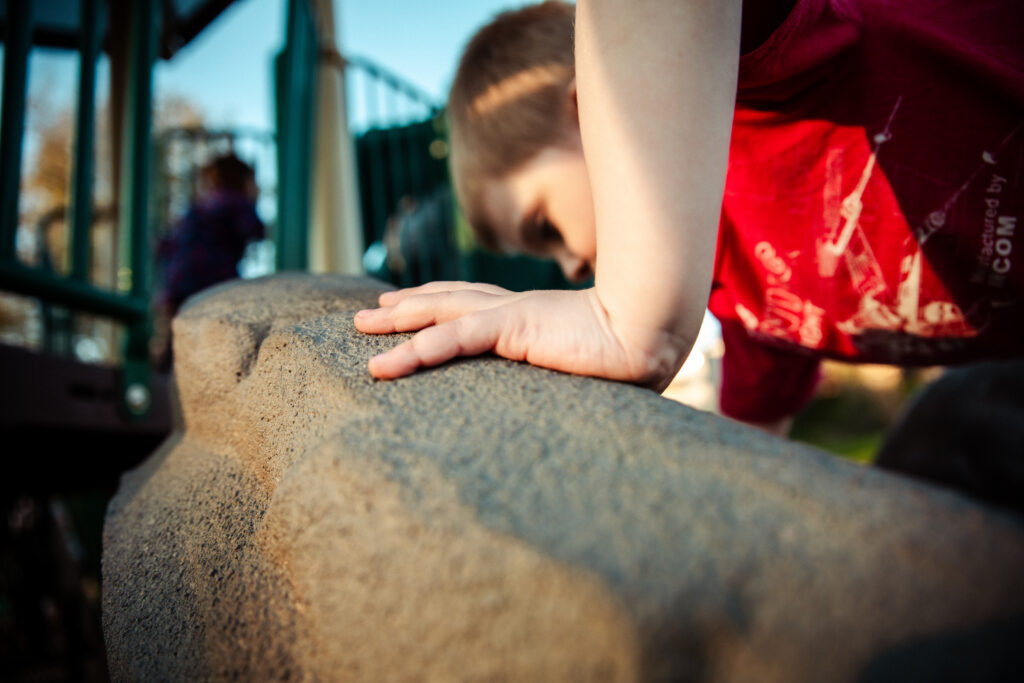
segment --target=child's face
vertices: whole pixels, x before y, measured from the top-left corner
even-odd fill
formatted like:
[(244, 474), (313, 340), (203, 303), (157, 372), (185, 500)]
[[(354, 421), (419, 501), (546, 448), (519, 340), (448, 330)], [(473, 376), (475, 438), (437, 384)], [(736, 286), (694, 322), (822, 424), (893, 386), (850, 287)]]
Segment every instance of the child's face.
[(502, 179), (489, 182), (484, 189), (484, 205), (503, 251), (519, 252), (556, 260), (569, 280), (577, 283), (593, 276), (596, 260), (596, 235), (591, 190), (581, 145), (546, 148), (517, 170)]

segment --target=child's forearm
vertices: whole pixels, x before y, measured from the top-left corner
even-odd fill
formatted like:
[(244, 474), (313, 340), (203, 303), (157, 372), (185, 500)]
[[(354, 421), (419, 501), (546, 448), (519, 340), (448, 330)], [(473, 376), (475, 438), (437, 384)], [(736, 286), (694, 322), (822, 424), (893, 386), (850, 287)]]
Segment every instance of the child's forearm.
[(740, 0), (579, 0), (576, 17), (576, 63), (581, 133), (594, 198), (597, 233), (596, 291), (615, 332), (626, 344), (643, 350), (652, 380), (658, 385), (679, 368), (696, 337), (707, 301), (711, 281), (736, 90), (741, 14)]

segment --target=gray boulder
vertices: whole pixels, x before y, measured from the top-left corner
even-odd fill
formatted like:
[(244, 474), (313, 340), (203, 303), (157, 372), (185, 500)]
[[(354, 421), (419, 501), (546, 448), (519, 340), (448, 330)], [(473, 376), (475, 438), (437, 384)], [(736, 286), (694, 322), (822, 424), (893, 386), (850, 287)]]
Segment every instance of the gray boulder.
[(947, 491), (846, 462), (666, 400), (642, 388), (552, 372), (495, 358), (460, 361), (389, 383), (370, 378), (365, 362), (399, 338), (363, 336), (351, 325), (354, 311), (373, 304), (384, 286), (372, 280), (287, 274), (220, 286), (190, 302), (173, 325), (180, 415), (177, 431), (142, 466), (126, 474), (106, 516), (103, 564), (104, 631), (114, 680), (569, 681), (743, 681), (994, 680), (1024, 668), (1019, 652), (1024, 620), (1024, 527), (1018, 520)]

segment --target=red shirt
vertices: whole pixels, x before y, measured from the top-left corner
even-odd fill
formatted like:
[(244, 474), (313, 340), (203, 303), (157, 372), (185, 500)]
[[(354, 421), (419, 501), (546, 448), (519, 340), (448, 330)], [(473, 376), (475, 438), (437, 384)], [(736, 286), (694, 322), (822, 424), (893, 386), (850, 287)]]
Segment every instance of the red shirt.
[(820, 357), (909, 365), (951, 364), (988, 358), (1024, 356), (1024, 225), (1020, 225), (1024, 186), (1024, 4), (1015, 0), (799, 0), (788, 17), (763, 45), (741, 58), (737, 101), (710, 308), (722, 324), (726, 348), (721, 403), (725, 414), (752, 421), (770, 421), (796, 412), (813, 392)]

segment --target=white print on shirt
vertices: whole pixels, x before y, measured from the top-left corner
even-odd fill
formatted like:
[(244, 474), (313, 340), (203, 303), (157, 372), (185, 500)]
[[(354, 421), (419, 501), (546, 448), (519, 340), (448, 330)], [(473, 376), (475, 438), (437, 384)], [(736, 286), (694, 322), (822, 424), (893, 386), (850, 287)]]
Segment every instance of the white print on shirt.
[(984, 205), (982, 244), (977, 259), (978, 266), (972, 276), (971, 281), (976, 284), (986, 282), (995, 287), (1001, 287), (1005, 284), (1006, 276), (1012, 266), (1013, 239), (1016, 229), (1017, 217), (1002, 215), (1000, 210), (1002, 203), (1001, 194), (1006, 184), (1007, 179), (993, 172), (986, 190)]
[(800, 298), (788, 290), (780, 287), (770, 287), (766, 292), (765, 320), (759, 320), (753, 312), (741, 304), (735, 304), (736, 313), (747, 330), (795, 342), (807, 348), (819, 348), (824, 341), (823, 326), (824, 309)]
[[(837, 270), (839, 256), (846, 253), (855, 232), (863, 239), (863, 234), (859, 222), (863, 207), (862, 197), (877, 161), (877, 157), (882, 145), (892, 139), (890, 127), (902, 101), (902, 95), (897, 100), (883, 131), (873, 137), (874, 147), (868, 158), (857, 185), (854, 190), (837, 204), (835, 200), (842, 194), (843, 149), (830, 149), (826, 161), (826, 176), (824, 186), (824, 225), (829, 231), (828, 235), (819, 237), (817, 244), (818, 270), (821, 277), (832, 278)], [(839, 230), (839, 219), (842, 219), (842, 230)], [(868, 241), (862, 239), (865, 246)]]
[(741, 321), (747, 330), (752, 332), (758, 330), (760, 322), (756, 315), (751, 311), (740, 303), (736, 303), (734, 308)]
[(867, 330), (898, 331), (921, 337), (973, 337), (978, 333), (967, 324), (962, 312), (953, 301), (932, 301), (921, 307), (922, 258), (919, 245), (945, 224), (946, 213), (970, 182), (966, 183), (949, 198), (941, 209), (931, 213), (923, 225), (914, 231), (914, 239), (908, 239), (894, 297), (860, 224), (863, 207), (863, 194), (877, 164), (877, 159), (883, 145), (892, 139), (891, 126), (902, 101), (901, 96), (896, 102), (883, 131), (873, 137), (873, 146), (856, 186), (850, 194), (842, 197), (842, 174), (844, 166), (844, 150), (840, 148), (829, 150), (825, 169), (826, 175), (823, 189), (825, 233), (817, 239), (818, 274), (823, 278), (834, 278), (842, 255), (854, 288), (860, 296), (858, 310), (846, 320), (837, 322), (837, 329), (850, 336), (863, 334)]
[(779, 287), (769, 287), (766, 291), (766, 300), (765, 319), (760, 323), (759, 331), (772, 336), (785, 339), (795, 339), (802, 346), (813, 349), (820, 347), (824, 339), (822, 324), (825, 311), (811, 302), (802, 299), (786, 289)]
[(754, 251), (755, 257), (758, 259), (768, 272), (767, 281), (771, 284), (788, 283), (792, 276), (791, 269), (782, 258), (777, 255), (773, 246), (768, 241), (762, 241), (755, 246)]
[[(789, 282), (792, 276), (792, 269), (769, 242), (761, 241), (754, 248), (755, 255), (768, 272), (766, 280), (771, 285), (765, 292), (764, 319), (759, 321), (753, 313), (740, 304), (736, 305), (737, 314), (747, 329), (775, 337), (796, 342), (807, 348), (819, 348), (824, 341), (823, 324), (824, 309), (800, 297), (781, 286)], [(800, 252), (793, 252), (787, 256), (794, 259)]]
[[(1013, 265), (1013, 248), (1018, 216), (1004, 214), (1002, 194), (1008, 179), (990, 170), (990, 178), (985, 192), (982, 222), (983, 227), (981, 248), (977, 257), (977, 266), (971, 277), (972, 284), (986, 284), (995, 289), (1004, 288)], [(1024, 127), (1022, 122), (1000, 144), (995, 153), (987, 151), (982, 153), (983, 167), (996, 167), (998, 163), (998, 155), (1003, 149)], [(993, 306), (1006, 305), (1003, 301), (993, 300)]]

